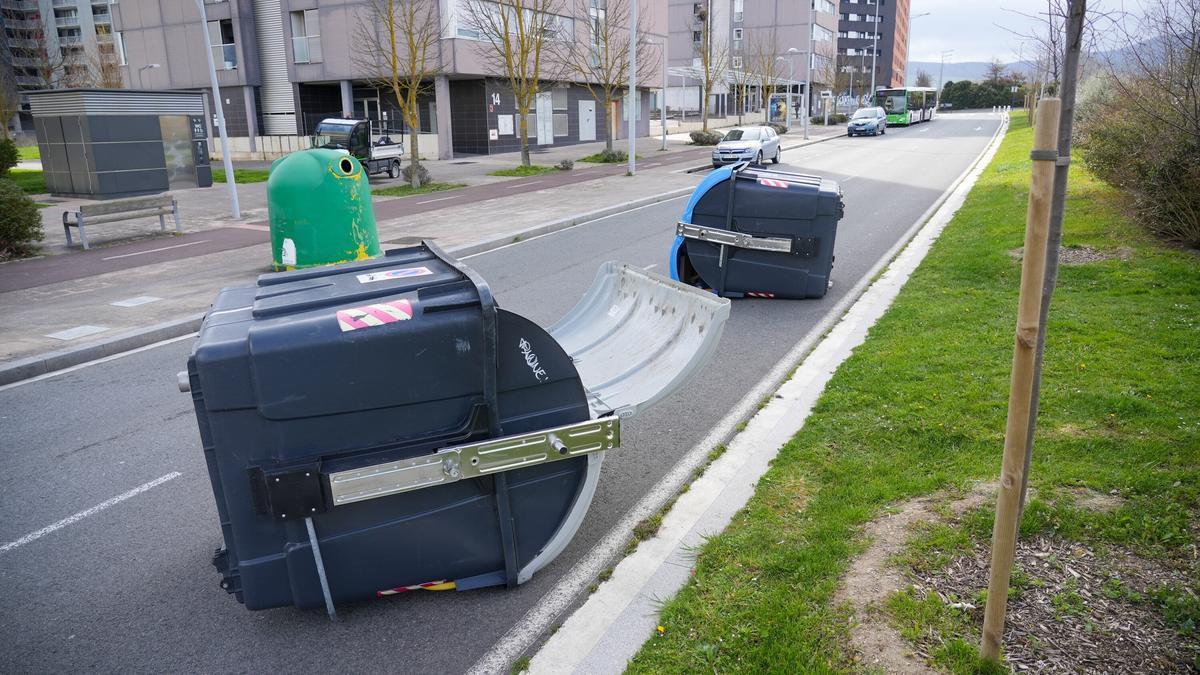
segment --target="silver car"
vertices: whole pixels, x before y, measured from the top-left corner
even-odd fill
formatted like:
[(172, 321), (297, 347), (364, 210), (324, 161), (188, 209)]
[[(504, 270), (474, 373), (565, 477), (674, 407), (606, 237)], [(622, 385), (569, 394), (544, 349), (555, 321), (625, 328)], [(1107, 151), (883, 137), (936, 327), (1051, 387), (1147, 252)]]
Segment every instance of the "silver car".
[(761, 164), (768, 159), (777, 164), (780, 160), (781, 150), (779, 137), (773, 128), (765, 126), (736, 127), (727, 132), (721, 142), (712, 151), (712, 163), (714, 168), (745, 161)]

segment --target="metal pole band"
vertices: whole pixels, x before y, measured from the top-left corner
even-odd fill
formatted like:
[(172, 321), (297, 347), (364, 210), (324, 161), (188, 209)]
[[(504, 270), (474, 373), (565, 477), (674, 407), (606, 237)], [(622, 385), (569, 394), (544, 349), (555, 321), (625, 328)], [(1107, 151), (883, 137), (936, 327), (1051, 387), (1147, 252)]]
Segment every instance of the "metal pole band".
[(1032, 150), (1030, 153), (1031, 160), (1036, 161), (1050, 161), (1057, 162), (1059, 157), (1056, 149), (1040, 149), (1038, 150)]

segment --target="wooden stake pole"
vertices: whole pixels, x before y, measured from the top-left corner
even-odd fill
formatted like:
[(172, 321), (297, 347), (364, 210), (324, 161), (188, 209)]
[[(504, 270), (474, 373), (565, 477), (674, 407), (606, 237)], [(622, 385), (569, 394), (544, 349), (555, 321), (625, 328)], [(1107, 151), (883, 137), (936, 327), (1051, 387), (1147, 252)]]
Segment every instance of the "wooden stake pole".
[(993, 530), (992, 559), (980, 655), (985, 659), (999, 662), (1005, 618), (1007, 595), (1015, 549), (1018, 516), (1035, 371), (1036, 348), (1040, 331), (1040, 305), (1045, 267), (1061, 102), (1056, 98), (1044, 98), (1037, 105), (1031, 188), (1029, 198), (1006, 432), (996, 516)]

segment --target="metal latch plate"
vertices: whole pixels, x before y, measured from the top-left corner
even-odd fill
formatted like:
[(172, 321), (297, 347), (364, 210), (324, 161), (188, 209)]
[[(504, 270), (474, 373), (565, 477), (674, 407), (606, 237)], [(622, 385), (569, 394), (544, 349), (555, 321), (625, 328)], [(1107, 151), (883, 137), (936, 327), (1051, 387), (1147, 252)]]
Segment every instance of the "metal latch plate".
[(519, 468), (541, 464), (620, 447), (620, 420), (614, 416), (518, 435), (446, 448), (432, 454), (329, 474), (330, 491), (334, 507)]
[(747, 249), (788, 253), (792, 252), (792, 243), (790, 239), (770, 237), (760, 237), (743, 233), (720, 229), (711, 228), (680, 222), (677, 225), (676, 234), (687, 238)]

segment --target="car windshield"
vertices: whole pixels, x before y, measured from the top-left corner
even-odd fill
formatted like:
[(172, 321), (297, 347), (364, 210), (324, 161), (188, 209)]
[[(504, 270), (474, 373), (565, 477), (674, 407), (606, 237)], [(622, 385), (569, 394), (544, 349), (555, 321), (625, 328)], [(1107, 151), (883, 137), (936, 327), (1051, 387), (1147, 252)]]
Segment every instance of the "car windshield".
[(347, 149), (349, 145), (349, 137), (355, 125), (324, 122), (319, 124), (314, 137), (313, 146), (317, 147), (335, 149)]
[(757, 129), (733, 129), (727, 133), (723, 140), (728, 141), (758, 140), (760, 137), (760, 131)]
[(853, 119), (872, 118), (877, 116), (876, 110), (873, 108), (864, 108), (866, 109), (861, 109), (854, 113)]

